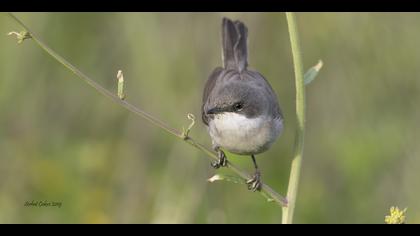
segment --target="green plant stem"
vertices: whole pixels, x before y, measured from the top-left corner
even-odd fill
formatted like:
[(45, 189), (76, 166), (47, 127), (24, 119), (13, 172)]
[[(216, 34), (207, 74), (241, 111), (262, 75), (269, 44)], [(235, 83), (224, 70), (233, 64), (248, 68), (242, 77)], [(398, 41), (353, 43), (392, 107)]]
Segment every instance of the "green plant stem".
[(292, 52), (294, 68), (296, 89), (296, 107), (297, 123), (298, 127), (296, 136), (296, 140), (294, 158), (292, 162), (288, 188), (287, 197), (289, 202), (288, 207), (283, 207), (283, 211), (282, 224), (290, 224), (293, 222), (293, 218), (296, 202), (299, 181), (302, 162), (304, 142), (305, 120), (305, 96), (304, 77), (300, 46), (297, 29), (295, 14), (287, 12), (286, 15)]
[[(185, 136), (184, 133), (170, 127), (166, 124), (153, 116), (129, 103), (125, 100), (121, 100), (118, 96), (113, 94), (90, 78), (62, 57), (56, 53), (39, 39), (26, 25), (13, 14), (9, 12), (9, 16), (13, 19), (20, 25), (30, 34), (32, 39), (46, 52), (64, 66), (100, 93), (128, 110), (145, 119), (170, 134), (175, 136), (201, 151), (205, 153), (211, 160), (218, 160), (217, 155), (209, 149), (197, 142), (191, 136)], [(261, 191), (264, 196), (267, 196), (283, 207), (287, 205), (287, 200), (282, 196), (264, 183)], [(251, 175), (229, 162), (228, 161), (227, 167), (245, 180), (251, 178)]]

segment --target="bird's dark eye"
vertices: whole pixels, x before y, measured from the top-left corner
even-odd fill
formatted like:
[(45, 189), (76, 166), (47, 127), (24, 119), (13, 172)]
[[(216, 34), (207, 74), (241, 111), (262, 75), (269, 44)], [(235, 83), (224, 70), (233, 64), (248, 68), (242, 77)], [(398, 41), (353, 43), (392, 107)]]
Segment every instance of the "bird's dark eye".
[(243, 108), (243, 104), (239, 102), (237, 103), (235, 103), (234, 106), (234, 110), (237, 111), (241, 111)]

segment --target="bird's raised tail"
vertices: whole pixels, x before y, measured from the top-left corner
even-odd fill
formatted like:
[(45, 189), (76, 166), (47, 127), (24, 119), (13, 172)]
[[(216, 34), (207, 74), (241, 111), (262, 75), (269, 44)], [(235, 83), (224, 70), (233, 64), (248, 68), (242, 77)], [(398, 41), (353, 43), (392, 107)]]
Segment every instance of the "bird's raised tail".
[(247, 59), (247, 28), (242, 22), (238, 21), (233, 21), (227, 18), (223, 18), (222, 29), (222, 37), (223, 63), (225, 69), (234, 69), (240, 72), (247, 68), (248, 64)]

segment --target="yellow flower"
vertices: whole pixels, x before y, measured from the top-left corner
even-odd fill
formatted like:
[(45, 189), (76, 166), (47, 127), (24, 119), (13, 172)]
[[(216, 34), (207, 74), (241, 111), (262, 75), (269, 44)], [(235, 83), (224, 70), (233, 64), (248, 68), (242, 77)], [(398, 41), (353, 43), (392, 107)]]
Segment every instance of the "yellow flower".
[(385, 217), (385, 222), (388, 224), (405, 224), (406, 217), (405, 215), (407, 208), (401, 211), (398, 207), (391, 207), (390, 210), (390, 215), (386, 216)]

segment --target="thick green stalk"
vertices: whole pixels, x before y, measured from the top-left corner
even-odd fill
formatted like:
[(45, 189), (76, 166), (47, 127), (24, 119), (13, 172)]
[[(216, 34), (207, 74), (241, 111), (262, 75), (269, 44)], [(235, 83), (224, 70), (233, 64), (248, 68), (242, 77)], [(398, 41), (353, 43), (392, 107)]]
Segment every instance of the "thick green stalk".
[(298, 125), (295, 148), (294, 158), (292, 162), (287, 195), (288, 203), (288, 207), (283, 207), (283, 211), (282, 224), (291, 224), (293, 221), (293, 217), (296, 203), (297, 193), (302, 162), (304, 142), (305, 120), (305, 96), (304, 77), (302, 61), (296, 22), (295, 14), (287, 12), (286, 15), (290, 39), (294, 66), (296, 93), (296, 105), (297, 125)]

